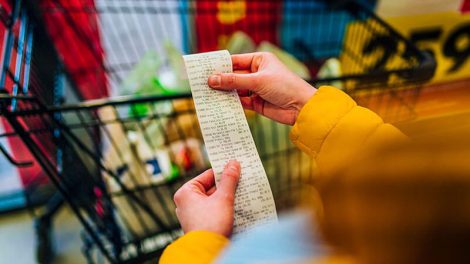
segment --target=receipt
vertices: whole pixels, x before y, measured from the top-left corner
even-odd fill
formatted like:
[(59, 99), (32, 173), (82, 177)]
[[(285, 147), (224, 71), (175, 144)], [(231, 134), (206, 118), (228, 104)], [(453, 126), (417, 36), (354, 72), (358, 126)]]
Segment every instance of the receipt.
[(267, 177), (252, 136), (238, 95), (236, 91), (225, 92), (211, 89), (207, 83), (209, 76), (215, 73), (232, 73), (232, 64), (229, 51), (220, 51), (189, 55), (183, 56), (197, 113), (209, 159), (215, 174), (216, 184), (219, 180), (225, 164), (230, 160), (236, 160), (240, 162), (241, 168), (241, 176), (235, 196), (234, 225), (233, 233), (237, 234), (248, 230), (257, 225), (278, 221), (273, 197)]

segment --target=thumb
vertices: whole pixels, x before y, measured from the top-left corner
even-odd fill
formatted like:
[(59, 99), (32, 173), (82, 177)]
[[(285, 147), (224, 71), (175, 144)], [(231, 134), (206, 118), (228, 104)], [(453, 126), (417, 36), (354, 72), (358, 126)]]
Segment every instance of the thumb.
[(222, 173), (219, 183), (217, 187), (217, 191), (222, 193), (225, 195), (234, 195), (239, 181), (240, 177), (241, 170), (239, 162), (238, 162), (234, 160), (228, 162), (225, 166), (224, 170)]
[(252, 73), (247, 74), (233, 73), (222, 73), (220, 74), (215, 74), (210, 76), (208, 80), (208, 85), (214, 89), (223, 90), (249, 90), (253, 91), (257, 88), (255, 79), (256, 75)]

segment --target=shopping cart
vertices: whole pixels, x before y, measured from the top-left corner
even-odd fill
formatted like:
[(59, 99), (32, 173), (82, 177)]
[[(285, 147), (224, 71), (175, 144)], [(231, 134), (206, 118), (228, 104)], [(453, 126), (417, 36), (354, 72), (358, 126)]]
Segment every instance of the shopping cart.
[[(48, 94), (40, 98), (47, 104), (52, 105), (57, 104), (61, 99), (59, 79), (61, 75), (48, 69), (60, 66), (55, 54), (50, 52), (50, 48), (46, 48), (38, 43), (38, 39), (34, 39), (33, 28), (25, 9), (23, 9), (19, 3), (0, 1), (0, 33), (3, 38), (2, 47), (2, 71), (0, 80), (1, 114), (5, 108), (8, 100), (9, 110), (15, 110), (17, 101), (12, 96), (29, 93), (29, 88), (36, 94)], [(34, 228), (36, 232), (37, 248), (36, 252), (38, 260), (42, 263), (50, 261), (53, 249), (52, 240), (52, 228), (53, 218), (64, 203), (61, 195), (49, 180), (46, 174), (38, 163), (33, 161), (33, 157), (14, 130), (4, 118), (0, 118), (0, 139), (9, 145), (12, 153), (8, 150), (6, 145), (0, 144), (0, 150), (6, 159), (15, 167), (23, 185), (21, 196), (24, 200), (34, 220)], [(36, 90), (39, 85), (29, 83), (38, 81), (37, 75), (41, 75), (42, 87), (47, 87), (46, 91)], [(56, 149), (44, 154), (50, 157), (57, 157), (61, 150)], [(37, 49), (34, 54), (42, 54), (49, 58), (45, 62), (43, 58), (33, 55), (33, 46)], [(34, 68), (45, 63), (50, 64), (42, 69)], [(26, 125), (32, 129), (36, 127), (34, 123)], [(4, 173), (5, 168), (0, 167), (0, 171)]]
[[(307, 65), (309, 80), (313, 85), (336, 84), (365, 105), (370, 105), (387, 119), (411, 118), (420, 84), (433, 76), (434, 62), (361, 4), (351, 1), (318, 2), (304, 1), (132, 1), (90, 0), (77, 1), (43, 0), (39, 1), (17, 1), (14, 6), (25, 15), (22, 20), (12, 12), (6, 12), (6, 25), (12, 33), (9, 42), (17, 50), (22, 41), (14, 20), (29, 24), (35, 40), (26, 46), (32, 47), (31, 62), (27, 56), (16, 58), (19, 71), (12, 71), (10, 58), (4, 55), (2, 77), (9, 79), (10, 87), (6, 85), (0, 98), (0, 115), (15, 131), (5, 136), (18, 137), (56, 187), (83, 226), (84, 254), (89, 262), (138, 263), (158, 257), (166, 245), (181, 235), (172, 200), (173, 193), (186, 181), (209, 167), (192, 101), (189, 93), (167, 92), (163, 94), (90, 100), (75, 103), (51, 102), (57, 81), (80, 98), (88, 98), (91, 93), (100, 96), (120, 89), (141, 59), (151, 49), (155, 50), (164, 66), (172, 62), (165, 52), (165, 43), (170, 43), (178, 49), (189, 53), (217, 49), (226, 44), (231, 35), (239, 31), (247, 33), (257, 45), (267, 40), (282, 47)], [(294, 148), (287, 138), (289, 128), (248, 112), (248, 121), (272, 187), (278, 210), (290, 209), (300, 199), (297, 190), (314, 179), (309, 158)], [(322, 66), (332, 57), (342, 62), (342, 69), (317, 78)]]

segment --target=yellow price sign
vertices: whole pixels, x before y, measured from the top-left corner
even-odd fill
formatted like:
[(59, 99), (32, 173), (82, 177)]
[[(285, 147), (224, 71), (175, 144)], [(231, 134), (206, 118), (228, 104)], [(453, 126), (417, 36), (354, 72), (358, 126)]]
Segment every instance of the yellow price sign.
[[(470, 15), (464, 15), (453, 12), (422, 15), (390, 18), (386, 21), (420, 49), (428, 51), (434, 58), (437, 64), (436, 70), (430, 81), (435, 82), (442, 82), (470, 77)], [(368, 21), (350, 23), (345, 36), (345, 41), (348, 45), (348, 50), (344, 50), (341, 56), (343, 74), (370, 74), (375, 72), (411, 68), (416, 67), (408, 60), (407, 51), (403, 41), (399, 41), (378, 26), (374, 31)], [(400, 76), (396, 78), (384, 80), (384, 83), (395, 82), (402, 80), (406, 80), (407, 76)]]
[(444, 13), (411, 16), (390, 18), (386, 21), (397, 30), (407, 37), (421, 49), (429, 51), (435, 58), (437, 65), (435, 75), (432, 80), (434, 82), (442, 82), (470, 77), (470, 15), (465, 15), (455, 12), (448, 12)]
[[(406, 42), (391, 33), (389, 29), (382, 26), (378, 26), (376, 20), (366, 20), (364, 21), (353, 22), (348, 25), (344, 40), (345, 44), (340, 58), (342, 70), (342, 74), (346, 76), (363, 76), (366, 78), (349, 78), (344, 83), (346, 89), (351, 90), (363, 86), (367, 87), (374, 83), (383, 85), (392, 84), (399, 87), (401, 83), (406, 83), (409, 79), (414, 77), (409, 75), (405, 70), (411, 69), (418, 67), (419, 63), (410, 50)], [(390, 72), (394, 72), (394, 74), (387, 74)]]

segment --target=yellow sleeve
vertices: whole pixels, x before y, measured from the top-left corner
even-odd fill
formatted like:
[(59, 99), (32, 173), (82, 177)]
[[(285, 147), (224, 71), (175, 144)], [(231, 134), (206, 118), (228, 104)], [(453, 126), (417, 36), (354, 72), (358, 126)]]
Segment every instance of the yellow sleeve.
[(398, 129), (391, 125), (384, 123), (382, 119), (376, 114), (366, 108), (358, 106), (353, 99), (343, 92), (333, 87), (325, 86), (320, 88), (302, 109), (290, 133), (290, 137), (294, 144), (313, 158), (316, 164), (317, 172), (323, 175), (329, 175), (334, 169), (351, 160), (356, 155), (363, 151), (367, 151), (385, 142), (395, 140), (405, 140), (406, 138)]
[(164, 251), (159, 261), (160, 264), (164, 264), (195, 263), (195, 264), (212, 263), (221, 251), (229, 242), (227, 238), (221, 235), (207, 231), (193, 231), (186, 234), (169, 245)]

